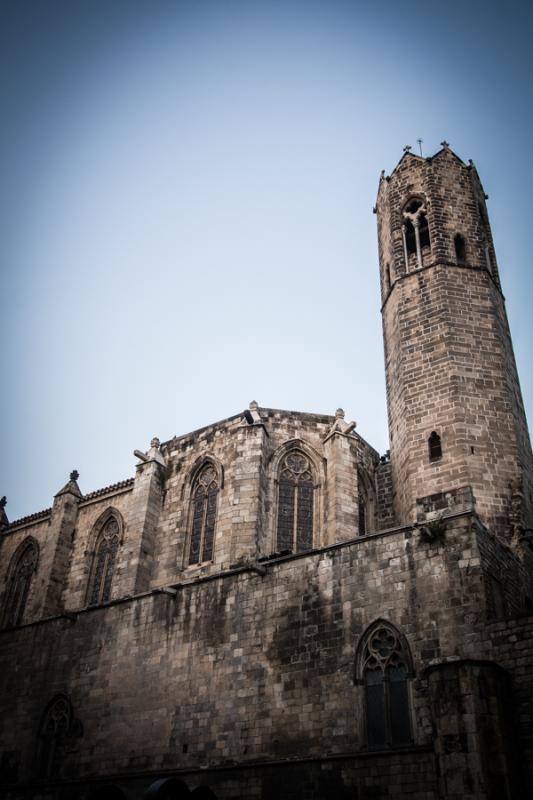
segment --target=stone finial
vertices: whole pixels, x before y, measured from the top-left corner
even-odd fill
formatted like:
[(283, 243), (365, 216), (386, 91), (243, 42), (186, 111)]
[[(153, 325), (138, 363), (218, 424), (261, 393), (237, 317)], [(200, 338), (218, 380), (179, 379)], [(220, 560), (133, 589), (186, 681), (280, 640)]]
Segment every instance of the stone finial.
[(338, 408), (335, 413), (335, 420), (329, 430), (324, 440), (324, 442), (328, 440), (335, 433), (347, 434), (352, 433), (357, 424), (353, 421), (349, 423), (345, 421), (345, 413), (342, 408)]
[(444, 139), (441, 143), (441, 146), (445, 149), (449, 149), (449, 143), (445, 140)]
[(142, 464), (155, 461), (162, 466), (166, 466), (165, 460), (160, 450), (160, 439), (155, 435), (150, 442), (150, 447), (146, 453), (137, 449), (134, 450), (134, 456), (138, 458), (140, 463), (136, 465), (138, 467), (142, 466)]
[(68, 482), (63, 487), (55, 496), (56, 498), (66, 494), (71, 494), (81, 498), (81, 493), (77, 483), (77, 479), (79, 478), (79, 472), (74, 469), (70, 473)]
[(412, 148), (412, 146), (410, 145), (405, 145), (403, 149), (404, 153), (409, 153)]
[(262, 422), (257, 401), (253, 400), (249, 403), (249, 408), (244, 413), (244, 417), (246, 421), (249, 425), (257, 424)]
[(7, 503), (7, 499), (6, 496), (2, 496), (4, 497), (0, 498), (0, 508), (2, 511), (5, 507)]

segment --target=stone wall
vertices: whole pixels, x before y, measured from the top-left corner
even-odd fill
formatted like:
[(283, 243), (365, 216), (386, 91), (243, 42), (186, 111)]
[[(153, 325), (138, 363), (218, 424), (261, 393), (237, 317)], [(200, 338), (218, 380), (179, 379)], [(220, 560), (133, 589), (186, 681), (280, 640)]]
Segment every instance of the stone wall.
[(489, 626), (487, 631), (492, 649), (492, 658), (512, 675), (513, 699), (512, 709), (513, 719), (513, 726), (519, 741), (519, 748), (517, 753), (523, 790), (521, 797), (533, 797), (533, 616), (530, 612), (517, 618), (498, 621)]
[[(369, 624), (381, 617), (391, 621), (405, 635), (413, 657), (412, 703), (414, 736), (412, 749), (364, 777), (383, 794), (393, 775), (404, 775), (406, 795), (434, 797), (432, 787), (414, 778), (416, 759), (429, 766), (416, 748), (432, 746), (433, 733), (424, 668), (431, 662), (460, 657), (487, 657), (489, 645), (484, 636), (485, 592), (480, 576), (476, 526), (468, 515), (448, 522), (445, 545), (425, 542), (416, 530), (402, 529), (333, 546), (323, 551), (264, 562), (264, 576), (248, 566), (176, 585), (176, 592), (161, 591), (1, 633), (0, 659), (1, 739), (4, 752), (15, 754), (21, 776), (31, 775), (37, 733), (45, 704), (58, 692), (68, 693), (84, 733), (71, 741), (64, 758), (64, 779), (142, 772), (155, 777), (159, 770), (209, 770), (233, 763), (248, 765), (293, 758), (322, 760), (323, 756), (365, 753), (363, 688), (353, 681), (358, 642)], [(342, 773), (347, 787), (362, 780), (359, 761)]]

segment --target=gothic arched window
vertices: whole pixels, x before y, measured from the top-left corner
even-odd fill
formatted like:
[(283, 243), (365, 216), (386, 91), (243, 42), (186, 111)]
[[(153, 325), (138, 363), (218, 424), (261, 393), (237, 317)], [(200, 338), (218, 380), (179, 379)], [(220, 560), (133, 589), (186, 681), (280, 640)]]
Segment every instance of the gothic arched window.
[(404, 639), (393, 626), (383, 621), (372, 627), (364, 639), (359, 668), (364, 690), (366, 729), (366, 739), (369, 748), (377, 748), (397, 746), (408, 744), (412, 741), (408, 680), (410, 676), (410, 657), (407, 645)]
[(406, 265), (406, 271), (409, 271), (409, 265), (410, 255), (416, 254), (416, 264), (419, 269), (423, 266), (423, 253), (430, 250), (430, 238), (426, 207), (423, 200), (415, 197), (410, 200), (405, 206), (403, 212), (403, 225), (402, 230), (403, 236), (404, 254)]
[(277, 550), (284, 551), (302, 552), (312, 549), (313, 545), (314, 484), (311, 466), (308, 458), (300, 452), (289, 452), (281, 462), (278, 485)]
[(21, 624), (33, 576), (37, 568), (38, 560), (38, 545), (31, 539), (22, 544), (13, 557), (4, 608), (4, 617), (3, 621), (4, 627), (13, 627)]
[(89, 605), (97, 605), (106, 602), (110, 599), (111, 589), (116, 558), (120, 542), (120, 530), (117, 518), (112, 514), (106, 521), (97, 537), (88, 600)]
[(219, 488), (219, 483), (216, 469), (211, 463), (207, 463), (200, 471), (195, 479), (192, 492), (192, 519), (189, 554), (189, 565), (212, 560), (213, 556), (215, 527), (216, 523), (217, 499)]
[(50, 703), (42, 719), (39, 735), (37, 761), (39, 777), (44, 778), (54, 777), (58, 775), (67, 740), (71, 733), (72, 725), (72, 708), (69, 698), (63, 695), (58, 695)]

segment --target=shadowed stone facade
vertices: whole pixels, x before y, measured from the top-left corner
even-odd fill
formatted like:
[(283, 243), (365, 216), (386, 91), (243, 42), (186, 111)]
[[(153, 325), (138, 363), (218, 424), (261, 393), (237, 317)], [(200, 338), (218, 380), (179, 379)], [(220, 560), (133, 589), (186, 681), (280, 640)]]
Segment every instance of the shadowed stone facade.
[(482, 187), (472, 164), (465, 165), (445, 146), (431, 159), (406, 153), (390, 177), (381, 176), (377, 207), (391, 452), (380, 457), (339, 410), (331, 416), (262, 408), (253, 401), (244, 413), (138, 452), (135, 477), (83, 496), (74, 471), (49, 510), (10, 523), (2, 509), (0, 547), (0, 795), (9, 800), (127, 798), (302, 798), (409, 798), (413, 800), (521, 798), (533, 792), (533, 601), (531, 537), (531, 452)]

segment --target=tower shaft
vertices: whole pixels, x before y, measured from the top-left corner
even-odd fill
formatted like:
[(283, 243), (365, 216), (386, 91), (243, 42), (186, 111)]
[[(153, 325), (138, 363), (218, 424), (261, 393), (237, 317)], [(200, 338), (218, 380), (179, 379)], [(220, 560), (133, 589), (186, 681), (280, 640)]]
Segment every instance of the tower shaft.
[(407, 153), (389, 178), (381, 179), (377, 205), (388, 409), (395, 512), (399, 522), (413, 521), (418, 500), (432, 495), (472, 491), (481, 520), (504, 538), (513, 538), (520, 528), (531, 524), (533, 470), (530, 442), (485, 203), (485, 195), (475, 169), (459, 160), (446, 146), (430, 160)]

